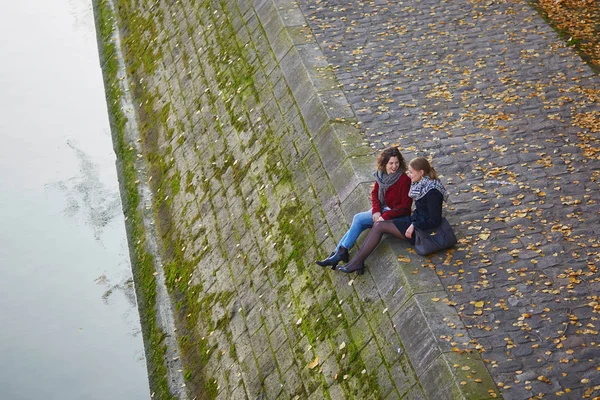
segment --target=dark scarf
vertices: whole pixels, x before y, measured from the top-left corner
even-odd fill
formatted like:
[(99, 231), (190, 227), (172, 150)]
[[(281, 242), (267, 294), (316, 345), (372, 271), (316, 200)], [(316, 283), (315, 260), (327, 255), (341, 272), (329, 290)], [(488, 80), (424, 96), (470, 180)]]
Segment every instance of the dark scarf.
[(410, 189), (409, 193), (409, 197), (413, 198), (415, 201), (420, 199), (426, 195), (429, 191), (433, 189), (437, 189), (443, 196), (444, 201), (447, 201), (449, 195), (447, 191), (439, 179), (432, 179), (428, 176), (423, 176), (420, 181), (412, 183)]
[(387, 174), (383, 172), (378, 170), (374, 174), (376, 180), (379, 186), (378, 194), (378, 198), (382, 209), (387, 206), (385, 204), (385, 199), (384, 197), (387, 189), (396, 183), (404, 172), (399, 170), (392, 174)]

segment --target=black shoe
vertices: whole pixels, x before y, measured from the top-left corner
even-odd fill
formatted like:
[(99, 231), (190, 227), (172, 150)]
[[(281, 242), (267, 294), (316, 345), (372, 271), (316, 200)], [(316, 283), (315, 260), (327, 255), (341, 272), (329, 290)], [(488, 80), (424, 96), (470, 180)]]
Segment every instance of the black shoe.
[(337, 270), (341, 272), (348, 273), (357, 272), (358, 275), (363, 275), (364, 273), (364, 263), (363, 261), (359, 262), (354, 261), (342, 267), (337, 268)]
[(331, 269), (335, 269), (340, 261), (348, 262), (349, 258), (349, 254), (347, 249), (341, 246), (335, 252), (331, 253), (329, 257), (323, 260), (317, 261), (316, 260), (316, 264), (322, 267), (331, 266)]

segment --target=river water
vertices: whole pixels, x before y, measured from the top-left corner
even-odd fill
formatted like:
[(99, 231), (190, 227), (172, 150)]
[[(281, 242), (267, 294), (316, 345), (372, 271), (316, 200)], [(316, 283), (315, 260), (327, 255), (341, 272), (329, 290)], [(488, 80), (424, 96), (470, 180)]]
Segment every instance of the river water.
[(121, 399), (125, 400), (148, 399), (149, 393), (141, 332), (133, 287), (113, 152), (98, 56), (91, 0), (22, 0), (3, 3), (0, 15), (0, 145), (0, 400), (60, 399), (65, 400)]

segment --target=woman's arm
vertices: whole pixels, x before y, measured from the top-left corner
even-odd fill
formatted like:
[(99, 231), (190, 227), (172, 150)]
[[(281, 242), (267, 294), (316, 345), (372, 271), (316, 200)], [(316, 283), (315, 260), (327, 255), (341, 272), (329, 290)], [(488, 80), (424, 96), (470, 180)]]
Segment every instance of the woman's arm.
[(374, 187), (371, 193), (372, 210), (372, 214), (381, 213), (382, 209), (381, 210), (381, 205), (379, 201), (378, 196), (379, 187), (378, 182), (375, 182)]
[(415, 213), (411, 218), (414, 227), (419, 229), (426, 230), (436, 228), (441, 224), (442, 216), (442, 210), (443, 196), (437, 189), (432, 189), (425, 195), (424, 199), (426, 200), (427, 210), (427, 214)]

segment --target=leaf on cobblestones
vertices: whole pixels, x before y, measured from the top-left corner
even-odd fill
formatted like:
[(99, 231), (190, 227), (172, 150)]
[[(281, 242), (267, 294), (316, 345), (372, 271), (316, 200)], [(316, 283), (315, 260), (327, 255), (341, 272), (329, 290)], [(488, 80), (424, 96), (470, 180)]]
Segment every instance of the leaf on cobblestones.
[(432, 298), (431, 300), (434, 302), (437, 302), (441, 299), (439, 298)]
[(542, 375), (541, 375), (537, 377), (537, 380), (543, 382), (547, 384), (551, 384), (551, 382), (546, 376)]
[(405, 256), (399, 256), (398, 259), (399, 262), (408, 263), (412, 260), (411, 259)]
[(527, 216), (527, 211), (525, 210), (519, 210), (514, 213), (514, 216), (519, 218), (523, 218)]
[(307, 364), (307, 368), (310, 369), (314, 369), (319, 363), (319, 356), (317, 355), (313, 361)]

